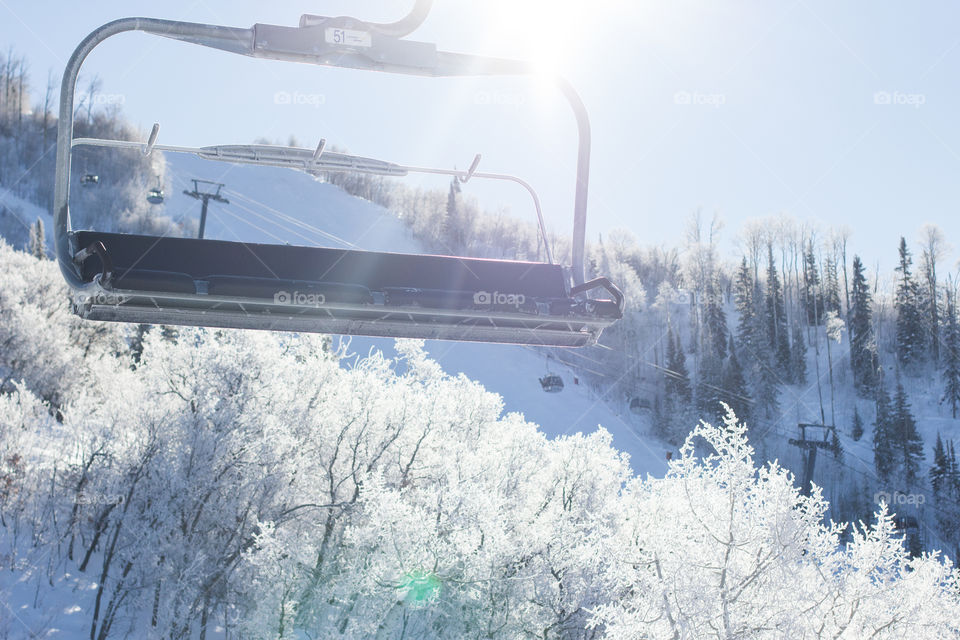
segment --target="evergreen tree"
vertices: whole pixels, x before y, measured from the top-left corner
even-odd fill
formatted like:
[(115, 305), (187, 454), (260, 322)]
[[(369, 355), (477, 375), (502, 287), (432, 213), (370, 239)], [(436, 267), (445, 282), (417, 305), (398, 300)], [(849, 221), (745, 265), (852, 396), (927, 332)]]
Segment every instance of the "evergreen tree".
[(746, 258), (744, 257), (738, 270), (734, 284), (734, 299), (738, 315), (737, 338), (741, 351), (751, 360), (768, 359), (765, 354), (765, 347), (760, 328), (755, 289), (756, 285)]
[(943, 379), (945, 387), (945, 392), (941, 402), (947, 401), (950, 405), (953, 419), (957, 419), (957, 412), (960, 405), (960, 324), (957, 317), (956, 300), (948, 291), (946, 298), (947, 302), (946, 315), (942, 334), (943, 338), (943, 348), (940, 353), (943, 363)]
[(704, 307), (705, 319), (705, 348), (712, 351), (721, 362), (727, 357), (727, 340), (728, 332), (726, 315), (722, 303), (722, 291), (718, 280), (714, 279), (708, 286), (706, 299)]
[(766, 323), (767, 339), (773, 358), (774, 367), (782, 379), (788, 382), (792, 379), (790, 368), (791, 356), (783, 293), (779, 276), (774, 261), (772, 246), (768, 246), (767, 292), (766, 297)]
[(842, 460), (843, 456), (843, 448), (836, 429), (831, 429), (831, 436), (830, 449), (835, 459)]
[(924, 324), (919, 305), (920, 295), (919, 288), (913, 279), (911, 271), (912, 260), (904, 238), (901, 237), (899, 251), (898, 282), (894, 304), (897, 313), (896, 334), (896, 352), (899, 363), (906, 368), (916, 365), (923, 356), (925, 349), (925, 337)]
[(854, 441), (858, 441), (862, 438), (864, 431), (863, 421), (857, 407), (855, 405), (852, 421), (852, 425), (851, 436)]
[(665, 374), (665, 387), (668, 403), (672, 403), (672, 407), (689, 406), (691, 399), (691, 388), (688, 371), (686, 365), (686, 358), (679, 337), (674, 335), (672, 327), (668, 330), (667, 347), (667, 366), (668, 370)]
[(841, 305), (839, 287), (839, 280), (837, 272), (837, 265), (834, 259), (830, 259), (826, 261), (825, 272), (824, 293), (823, 297), (824, 303), (824, 313), (835, 312), (839, 317), (841, 314)]
[(716, 421), (724, 414), (720, 402), (723, 398), (722, 380), (723, 376), (723, 362), (713, 352), (707, 352), (702, 355), (697, 373), (695, 399), (698, 412), (701, 419), (708, 421)]
[(922, 438), (919, 433), (916, 422), (911, 411), (908, 397), (901, 381), (898, 380), (893, 409), (893, 435), (897, 450), (896, 455), (897, 465), (901, 467), (905, 479), (909, 486), (913, 486), (917, 479), (919, 474), (921, 462), (925, 457)]
[(938, 431), (934, 452), (934, 462), (930, 469), (929, 474), (932, 489), (935, 498), (939, 498), (948, 480), (949, 470), (947, 454), (940, 434)]
[(722, 400), (733, 409), (736, 415), (742, 420), (746, 419), (750, 414), (750, 408), (751, 404), (743, 371), (736, 354), (733, 336), (731, 335), (729, 341), (729, 356), (724, 368), (722, 383)]
[(824, 305), (821, 292), (819, 271), (817, 267), (816, 258), (812, 241), (810, 241), (804, 256), (804, 290), (803, 303), (806, 313), (808, 325), (815, 326), (821, 324), (824, 310)]
[(876, 385), (877, 359), (872, 320), (872, 299), (860, 257), (854, 255), (852, 265), (851, 305), (849, 322), (851, 367), (856, 388), (863, 394), (869, 393)]
[(891, 477), (895, 468), (896, 460), (896, 455), (893, 430), (893, 416), (890, 397), (884, 384), (880, 383), (877, 388), (876, 399), (876, 419), (874, 425), (873, 444), (875, 465), (878, 477), (883, 481), (888, 481)]
[(791, 354), (793, 374), (793, 379), (796, 384), (803, 385), (807, 384), (807, 350), (800, 325), (795, 323), (793, 327), (793, 341), (791, 347)]
[(960, 473), (958, 469), (953, 440), (942, 443), (938, 433), (938, 439), (934, 455), (934, 463), (931, 468), (930, 475), (936, 509), (936, 515), (939, 532), (944, 541), (952, 544), (955, 552), (960, 536)]

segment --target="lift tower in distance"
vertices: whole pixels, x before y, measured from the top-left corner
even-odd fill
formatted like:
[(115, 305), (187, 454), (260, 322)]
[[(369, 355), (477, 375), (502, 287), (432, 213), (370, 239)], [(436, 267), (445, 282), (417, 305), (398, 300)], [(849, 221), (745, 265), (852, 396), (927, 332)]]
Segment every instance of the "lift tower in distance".
[[(831, 425), (804, 423), (799, 423), (800, 439), (790, 438), (789, 443), (798, 447), (806, 452), (804, 475), (800, 493), (805, 496), (810, 496), (817, 451), (822, 448), (830, 451), (834, 450), (834, 438), (835, 426)], [(814, 437), (818, 430), (820, 438)]]
[[(220, 195), (222, 187), (226, 186), (222, 183), (199, 179), (192, 179), (194, 186), (193, 191), (184, 190), (183, 194), (202, 201), (202, 206), (198, 237), (203, 240), (209, 200), (213, 200), (225, 204), (229, 204), (229, 200)], [(216, 188), (215, 191), (200, 191), (200, 184)]]

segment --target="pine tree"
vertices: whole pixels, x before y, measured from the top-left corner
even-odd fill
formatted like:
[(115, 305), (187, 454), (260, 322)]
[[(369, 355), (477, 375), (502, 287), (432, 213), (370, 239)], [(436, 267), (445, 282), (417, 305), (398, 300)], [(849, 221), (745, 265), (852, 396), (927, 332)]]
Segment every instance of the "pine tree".
[(812, 241), (810, 241), (804, 256), (805, 271), (804, 276), (804, 292), (803, 303), (806, 313), (808, 325), (815, 326), (821, 324), (824, 310), (820, 284), (820, 278)]
[(854, 441), (858, 441), (862, 438), (864, 431), (864, 427), (862, 418), (856, 406), (855, 405), (852, 421), (852, 428), (851, 435)]
[(801, 385), (806, 385), (807, 381), (807, 350), (800, 325), (795, 323), (793, 327), (793, 339), (791, 347), (791, 353), (793, 377), (795, 383)]
[(668, 331), (667, 346), (667, 372), (665, 372), (665, 388), (668, 402), (674, 407), (689, 406), (691, 398), (691, 389), (688, 371), (686, 367), (686, 358), (679, 337), (675, 337), (671, 327)]
[(939, 498), (947, 482), (949, 470), (946, 451), (940, 434), (938, 431), (934, 452), (934, 462), (930, 469), (929, 474), (932, 489), (935, 498)]
[(901, 468), (908, 485), (913, 486), (917, 479), (919, 474), (921, 462), (925, 457), (922, 438), (919, 433), (916, 422), (911, 411), (908, 397), (901, 381), (898, 380), (893, 409), (893, 434), (895, 445), (897, 449), (896, 455), (897, 463)]
[(947, 305), (942, 335), (943, 339), (943, 348), (940, 353), (943, 363), (943, 378), (945, 390), (941, 403), (945, 401), (950, 404), (953, 419), (957, 419), (957, 412), (960, 405), (960, 324), (957, 317), (956, 300), (948, 291), (946, 299)]
[(733, 409), (735, 414), (742, 420), (746, 419), (750, 414), (750, 400), (744, 374), (736, 354), (733, 336), (729, 337), (729, 356), (724, 368), (722, 383), (722, 400)]
[(862, 263), (859, 256), (854, 255), (852, 265), (851, 308), (849, 322), (851, 367), (856, 388), (863, 394), (869, 393), (877, 385), (877, 359), (872, 320), (872, 299)]
[(936, 517), (940, 534), (944, 541), (952, 543), (955, 549), (960, 538), (960, 476), (953, 441), (947, 441), (945, 445), (941, 442), (938, 433), (938, 442), (935, 448), (934, 463), (930, 473), (936, 507)]
[(833, 312), (840, 316), (841, 314), (841, 305), (839, 287), (839, 280), (837, 272), (837, 263), (832, 259), (826, 260), (825, 271), (824, 294), (824, 313)]
[(762, 335), (757, 306), (757, 299), (755, 294), (756, 284), (745, 256), (738, 271), (734, 284), (734, 299), (738, 315), (737, 338), (741, 351), (750, 361), (769, 360)]
[(924, 323), (918, 303), (920, 299), (919, 286), (914, 282), (911, 270), (912, 260), (904, 238), (901, 237), (899, 251), (899, 265), (896, 269), (899, 275), (894, 305), (897, 312), (896, 335), (896, 352), (899, 363), (906, 368), (917, 364), (925, 352), (925, 338)]
[(896, 464), (895, 457), (896, 453), (893, 432), (893, 417), (890, 397), (884, 384), (880, 383), (877, 389), (876, 398), (876, 419), (874, 425), (873, 444), (875, 465), (878, 477), (883, 481), (888, 481), (892, 475)]
[(792, 378), (790, 369), (791, 357), (783, 293), (779, 276), (774, 262), (772, 246), (768, 246), (767, 290), (766, 301), (766, 323), (767, 339), (770, 349), (773, 354), (775, 369), (785, 381), (789, 382)]
[(727, 340), (728, 332), (726, 315), (723, 306), (721, 287), (718, 280), (714, 279), (708, 286), (706, 299), (704, 307), (705, 319), (705, 348), (712, 351), (722, 362), (727, 357)]
[(843, 448), (836, 429), (831, 429), (831, 436), (830, 449), (835, 459), (842, 460), (843, 456)]
[(695, 399), (699, 417), (704, 420), (713, 421), (720, 419), (723, 414), (720, 402), (723, 398), (722, 382), (723, 374), (723, 362), (713, 352), (707, 352), (701, 357), (697, 373)]

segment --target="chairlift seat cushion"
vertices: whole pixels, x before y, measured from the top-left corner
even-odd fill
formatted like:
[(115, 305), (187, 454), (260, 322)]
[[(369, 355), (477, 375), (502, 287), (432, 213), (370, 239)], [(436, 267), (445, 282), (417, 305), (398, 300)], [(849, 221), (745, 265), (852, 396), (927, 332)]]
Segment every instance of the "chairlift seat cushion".
[[(278, 291), (299, 290), (341, 296), (344, 301), (366, 300), (369, 293), (391, 291), (394, 297), (404, 290), (405, 294), (432, 303), (469, 301), (472, 305), (475, 293), (503, 294), (534, 299), (569, 300), (568, 289), (561, 266), (541, 263), (364, 251), (330, 248), (261, 244), (189, 238), (162, 237), (79, 230), (74, 236), (79, 249), (102, 241), (116, 274), (128, 274), (114, 282), (114, 287), (162, 291), (167, 283), (177, 292), (186, 290), (186, 279), (210, 282), (208, 294), (272, 298)], [(93, 255), (82, 265), (82, 278), (90, 282), (102, 269), (99, 259)]]
[(169, 271), (136, 269), (127, 269), (125, 270), (115, 270), (114, 275), (113, 286), (119, 289), (125, 289), (143, 291), (196, 294), (195, 280), (187, 273)]

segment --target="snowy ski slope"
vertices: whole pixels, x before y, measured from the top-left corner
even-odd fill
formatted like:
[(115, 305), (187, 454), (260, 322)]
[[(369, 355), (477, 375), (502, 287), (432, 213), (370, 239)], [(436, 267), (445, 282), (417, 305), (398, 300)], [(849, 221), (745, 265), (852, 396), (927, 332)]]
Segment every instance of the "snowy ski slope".
[[(395, 215), (381, 207), (348, 194), (336, 187), (319, 181), (302, 172), (287, 169), (228, 164), (203, 160), (190, 155), (168, 153), (164, 213), (175, 218), (199, 218), (200, 203), (183, 194), (184, 189), (192, 189), (191, 177), (224, 183), (229, 205), (210, 203), (205, 237), (224, 240), (298, 244), (399, 252), (420, 252), (419, 245)], [(544, 354), (524, 346), (427, 341), (427, 350), (449, 374), (463, 373), (504, 398), (505, 411), (522, 413), (527, 419), (538, 424), (548, 436), (594, 431), (599, 424), (612, 433), (615, 447), (630, 454), (634, 471), (662, 476), (666, 471), (666, 452), (672, 448), (648, 434), (635, 415), (618, 415), (596, 391), (575, 383), (576, 374), (566, 366), (550, 362), (549, 371), (564, 378), (565, 390), (551, 395), (542, 391), (538, 379), (548, 371), (548, 360)], [(354, 337), (350, 342), (350, 351), (364, 356), (372, 347), (393, 354), (393, 340)]]

